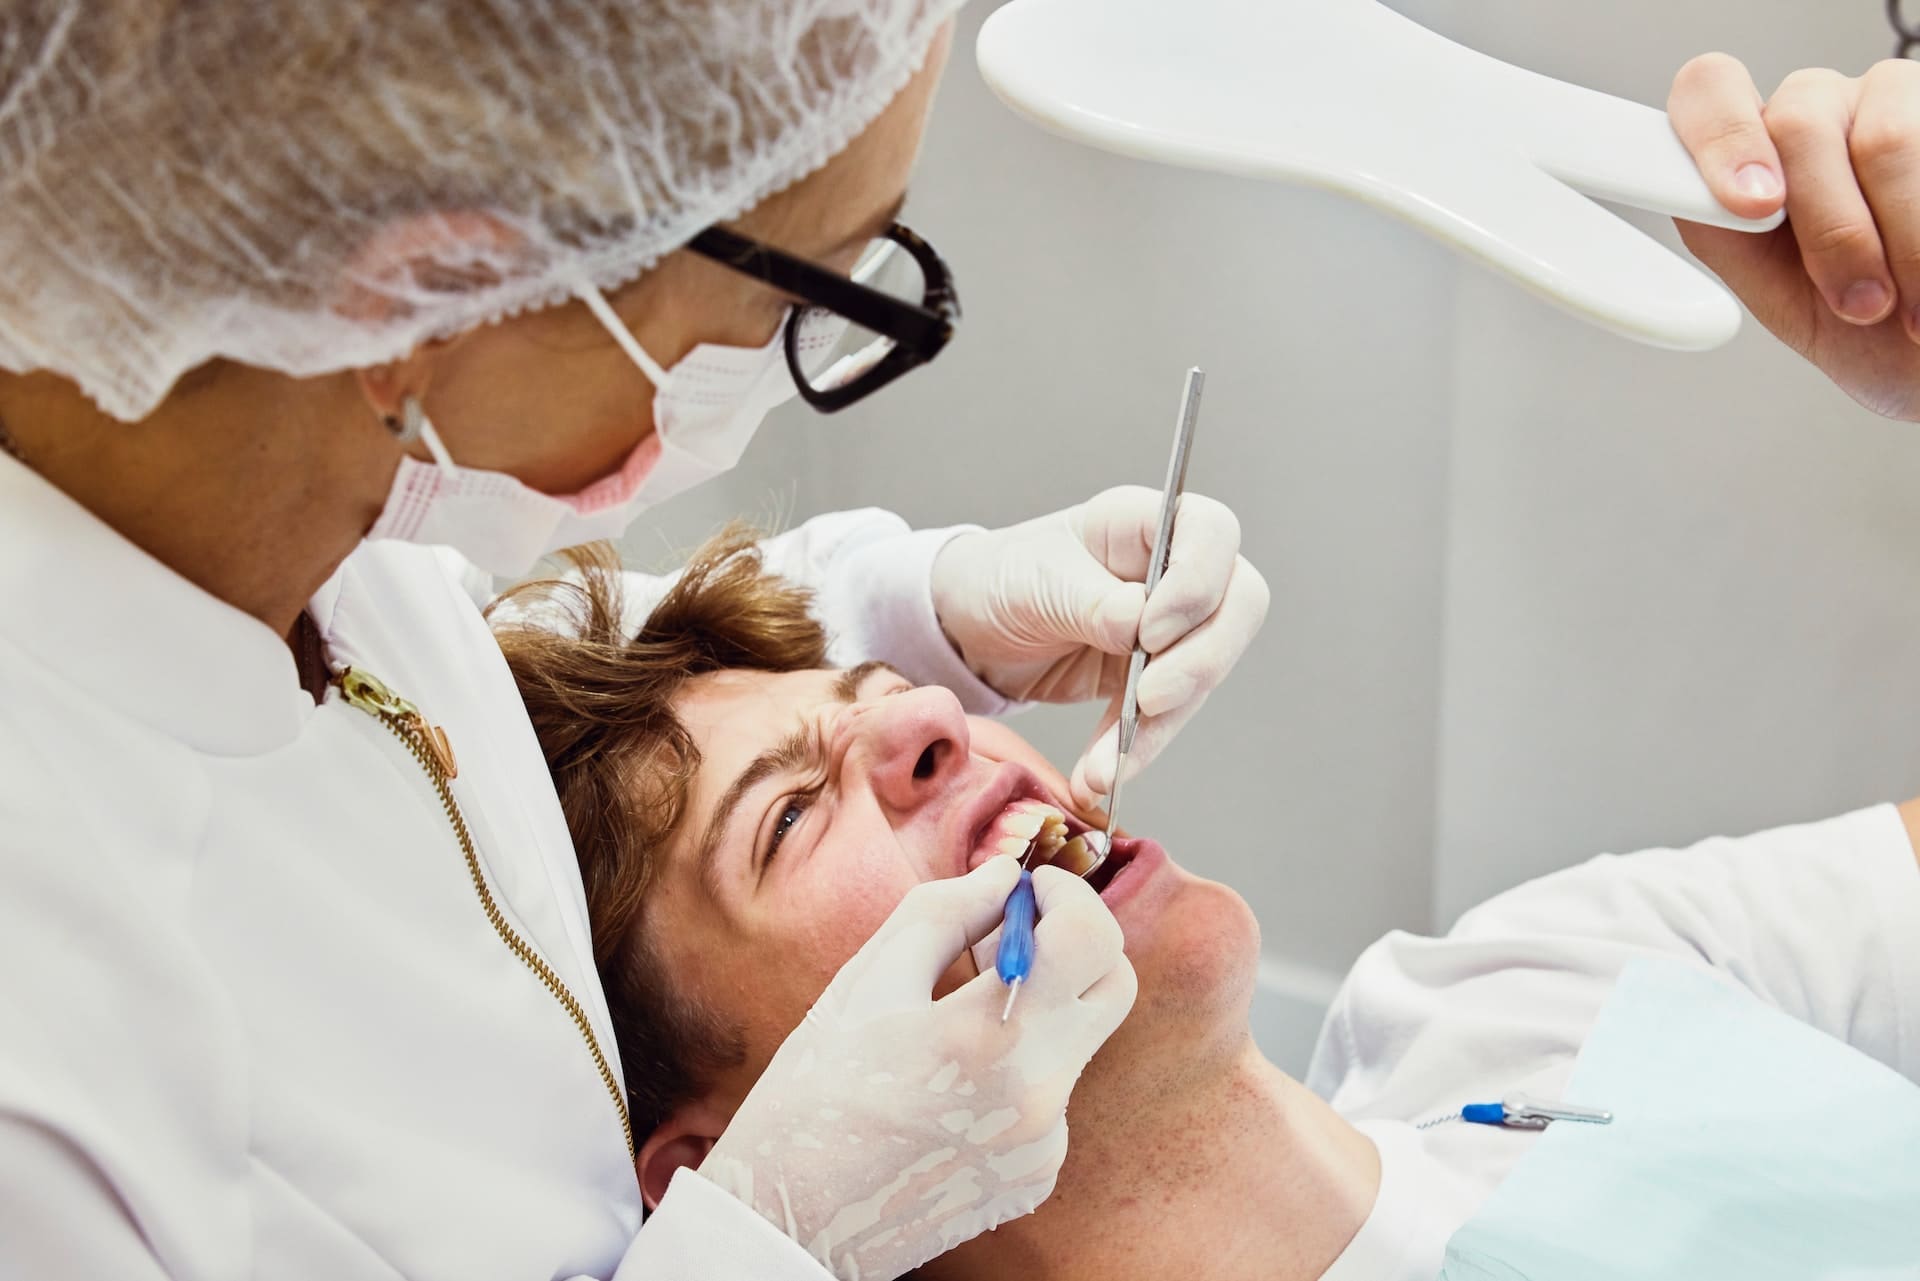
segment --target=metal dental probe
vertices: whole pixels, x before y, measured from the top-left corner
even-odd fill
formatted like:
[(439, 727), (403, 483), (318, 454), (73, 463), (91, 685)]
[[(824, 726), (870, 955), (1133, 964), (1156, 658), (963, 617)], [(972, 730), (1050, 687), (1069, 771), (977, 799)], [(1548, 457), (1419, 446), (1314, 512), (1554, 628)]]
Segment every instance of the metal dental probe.
[[(1161, 511), (1145, 585), (1149, 601), (1167, 566), (1177, 505), (1184, 488), (1204, 382), (1204, 372), (1196, 366), (1187, 372), (1173, 445), (1163, 489)], [(1097, 862), (1082, 876), (1090, 876), (1110, 855), (1125, 764), (1139, 726), (1138, 685), (1149, 655), (1137, 642), (1129, 662), (1118, 722), (1118, 754), (1107, 809), (1107, 825), (1101, 836)]]
[[(1166, 567), (1177, 505), (1184, 486), (1204, 381), (1204, 372), (1195, 366), (1187, 371), (1173, 446), (1163, 490), (1161, 510), (1145, 586), (1149, 600)], [(1033, 961), (1036, 906), (1031, 874), (1027, 867), (1038, 841), (1037, 835), (1022, 856), (1020, 880), (1007, 900), (996, 961), (996, 973), (1009, 989), (1000, 1022), (1007, 1022), (1020, 987), (1030, 974)], [(1130, 660), (1119, 720), (1119, 751), (1113, 788), (1109, 796), (1107, 829), (1100, 835), (1096, 861), (1082, 874), (1083, 880), (1105, 862), (1111, 850), (1122, 769), (1138, 728), (1138, 683), (1148, 655), (1137, 643)], [(1095, 832), (1085, 834), (1091, 845)]]

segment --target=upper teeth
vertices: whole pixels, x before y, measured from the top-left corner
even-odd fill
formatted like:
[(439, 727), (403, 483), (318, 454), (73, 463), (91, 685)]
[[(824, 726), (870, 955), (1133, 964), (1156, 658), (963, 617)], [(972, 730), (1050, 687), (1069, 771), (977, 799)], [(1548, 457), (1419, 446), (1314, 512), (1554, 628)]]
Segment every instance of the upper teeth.
[(983, 843), (986, 849), (994, 853), (1022, 857), (1032, 850), (1032, 862), (1045, 862), (1066, 843), (1066, 819), (1061, 811), (1046, 802), (1023, 800), (1013, 802), (990, 827)]

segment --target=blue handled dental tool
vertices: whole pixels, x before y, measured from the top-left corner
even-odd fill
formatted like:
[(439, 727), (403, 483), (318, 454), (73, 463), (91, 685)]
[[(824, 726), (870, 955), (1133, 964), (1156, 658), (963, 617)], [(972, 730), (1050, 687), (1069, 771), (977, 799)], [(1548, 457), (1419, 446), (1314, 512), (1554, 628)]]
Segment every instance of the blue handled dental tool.
[(1499, 1102), (1467, 1104), (1458, 1110), (1440, 1114), (1418, 1124), (1417, 1129), (1425, 1130), (1453, 1121), (1526, 1130), (1543, 1130), (1552, 1122), (1563, 1121), (1600, 1125), (1612, 1124), (1614, 1117), (1612, 1111), (1539, 1098), (1518, 1092), (1509, 1094)]
[(1034, 850), (1031, 844), (1023, 857), (1019, 881), (1006, 902), (1002, 931), (997, 952), (996, 968), (998, 976), (1009, 989), (1001, 1020), (1003, 1024), (1008, 1020), (1020, 987), (1030, 974), (1034, 953), (1034, 932), (1036, 905), (1032, 874), (1024, 865)]
[[(1204, 372), (1195, 366), (1187, 371), (1173, 445), (1163, 488), (1161, 511), (1145, 585), (1146, 595), (1150, 599), (1167, 566), (1176, 510), (1184, 487), (1204, 382)], [(1102, 864), (1111, 851), (1124, 767), (1139, 725), (1138, 685), (1149, 655), (1137, 642), (1129, 662), (1118, 722), (1118, 750), (1114, 778), (1107, 805), (1107, 824), (1096, 849), (1097, 860), (1082, 876), (1089, 876)]]

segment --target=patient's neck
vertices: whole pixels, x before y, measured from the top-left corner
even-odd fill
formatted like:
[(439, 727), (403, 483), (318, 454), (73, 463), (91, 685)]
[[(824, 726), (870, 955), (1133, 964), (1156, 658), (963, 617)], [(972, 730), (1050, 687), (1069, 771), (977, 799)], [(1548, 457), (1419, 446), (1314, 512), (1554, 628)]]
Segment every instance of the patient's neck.
[(1266, 1061), (1250, 1042), (1213, 1079), (1122, 1103), (1123, 1090), (1088, 1089), (1101, 1083), (1083, 1078), (1069, 1112), (1069, 1154), (1053, 1196), (1033, 1214), (978, 1238), (921, 1270), (930, 1281), (1018, 1277), (1025, 1281), (1075, 1281), (1079, 1278), (1204, 1278), (1219, 1281), (1316, 1281), (1351, 1240), (1371, 1210), (1380, 1177), (1375, 1147), (1310, 1092)]

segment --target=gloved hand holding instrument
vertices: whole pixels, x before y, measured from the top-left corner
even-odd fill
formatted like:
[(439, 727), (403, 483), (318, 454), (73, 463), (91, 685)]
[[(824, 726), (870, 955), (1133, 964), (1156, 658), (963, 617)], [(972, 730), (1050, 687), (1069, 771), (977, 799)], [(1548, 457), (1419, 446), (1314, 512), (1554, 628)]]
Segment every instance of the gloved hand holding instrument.
[(1127, 778), (1151, 763), (1197, 711), (1246, 650), (1266, 617), (1270, 596), (1265, 579), (1239, 552), (1239, 521), (1226, 505), (1196, 493), (1183, 496), (1161, 579), (1149, 598), (1147, 587), (1163, 493), (1140, 485), (1107, 490), (1076, 506), (1009, 527), (953, 538), (936, 559), (931, 577), (936, 613), (969, 667), (1008, 698), (1054, 702), (1111, 700), (1094, 738), (1070, 773), (1070, 789), (1076, 805), (1089, 809), (1119, 784), (1119, 720), (1131, 657), (1137, 646), (1149, 656), (1137, 683), (1138, 734), (1127, 756)]
[[(1081, 1070), (1130, 1010), (1137, 986), (1117, 922), (1089, 885), (1062, 869), (1038, 867), (1031, 878), (1042, 914), (1035, 938), (1051, 959), (1031, 980), (1020, 1020), (1004, 1026), (996, 1018), (1003, 995), (998, 977), (986, 972), (936, 1000), (933, 987), (954, 959), (997, 927), (1007, 895), (1024, 874), (1014, 858), (1002, 855), (960, 877), (920, 884), (840, 972), (783, 1045), (699, 1168), (699, 1174), (755, 1208), (841, 1278), (894, 1278), (987, 1229), (1031, 1212), (1051, 1191), (1067, 1150), (1066, 1103)], [(966, 1190), (966, 1195), (929, 1194), (941, 1188)], [(876, 1162), (872, 1152), (883, 1144), (889, 1158)]]
[[(1204, 374), (1197, 366), (1187, 371), (1145, 583), (1146, 600), (1150, 606), (1167, 564), (1177, 511), (1181, 504), (1204, 383)], [(1123, 768), (1136, 740), (1139, 721), (1138, 692), (1148, 657), (1144, 645), (1137, 642), (1131, 654), (1114, 725), (1116, 754), (1104, 833), (1087, 832), (1082, 843), (1090, 856), (1064, 868), (1085, 879), (1104, 862), (1112, 847)], [(1009, 991), (1000, 1019), (1004, 1023), (1009, 1019), (1022, 983), (1028, 978), (1035, 958), (1034, 925), (1037, 909), (1031, 879), (1024, 869), (1035, 848), (1031, 843), (1022, 859), (1022, 877), (1007, 900), (997, 952), (996, 972)]]

